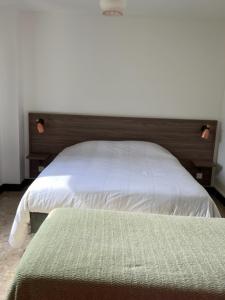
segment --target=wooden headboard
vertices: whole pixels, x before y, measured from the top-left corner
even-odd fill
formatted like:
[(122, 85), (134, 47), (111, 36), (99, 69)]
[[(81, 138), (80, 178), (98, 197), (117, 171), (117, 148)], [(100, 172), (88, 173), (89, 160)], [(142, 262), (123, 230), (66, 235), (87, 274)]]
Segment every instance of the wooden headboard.
[[(30, 153), (46, 153), (54, 155), (60, 152), (64, 148), (80, 142), (91, 140), (137, 140), (154, 142), (162, 146), (167, 149), (177, 157), (181, 162), (186, 161), (202, 160), (213, 163), (215, 141), (216, 135), (217, 121), (209, 120), (164, 119), (154, 118), (119, 117), (80, 115), (59, 114), (49, 113), (29, 113), (29, 139)], [(207, 124), (211, 126), (209, 139), (205, 140), (201, 138), (201, 127)], [(45, 131), (43, 134), (38, 134), (36, 127), (36, 119), (44, 119)]]

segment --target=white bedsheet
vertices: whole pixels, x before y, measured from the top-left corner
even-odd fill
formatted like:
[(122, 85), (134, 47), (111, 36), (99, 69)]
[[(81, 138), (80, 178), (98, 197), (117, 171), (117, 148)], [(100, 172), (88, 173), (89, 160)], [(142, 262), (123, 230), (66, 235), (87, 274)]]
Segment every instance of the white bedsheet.
[(209, 217), (220, 217), (219, 211), (205, 189), (184, 169), (176, 158), (165, 149), (154, 143), (129, 141), (116, 142), (106, 141), (89, 141), (67, 148), (59, 154), (56, 158), (39, 176), (32, 184), (24, 195), (18, 207), (11, 232), (9, 242), (14, 247), (20, 247), (23, 243), (28, 232), (30, 220), (30, 212), (48, 213), (55, 208), (60, 207), (93, 208), (129, 211), (136, 211), (148, 213)]

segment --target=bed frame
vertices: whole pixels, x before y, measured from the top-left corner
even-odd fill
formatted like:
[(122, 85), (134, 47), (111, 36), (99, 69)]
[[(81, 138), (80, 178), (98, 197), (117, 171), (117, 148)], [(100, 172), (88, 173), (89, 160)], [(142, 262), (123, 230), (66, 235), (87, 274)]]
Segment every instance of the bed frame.
[[(215, 142), (217, 126), (217, 121), (213, 120), (166, 119), (154, 118), (119, 117), (103, 116), (81, 115), (46, 113), (29, 113), (29, 122), (30, 174), (32, 178), (37, 175), (39, 166), (44, 159), (47, 164), (61, 151), (66, 147), (82, 142), (90, 140), (134, 140), (154, 142), (169, 150), (172, 154), (176, 156), (187, 170), (195, 177), (197, 172), (201, 171), (204, 177), (198, 181), (205, 186), (209, 186), (211, 183), (212, 167), (214, 155)], [(209, 139), (205, 140), (201, 138), (201, 130), (206, 125), (210, 125), (210, 134)], [(34, 232), (39, 227), (39, 217), (35, 214), (31, 214), (31, 220)], [(41, 120), (45, 129), (44, 133), (38, 133), (37, 126), (37, 120)], [(41, 215), (40, 220), (42, 222), (45, 216)]]

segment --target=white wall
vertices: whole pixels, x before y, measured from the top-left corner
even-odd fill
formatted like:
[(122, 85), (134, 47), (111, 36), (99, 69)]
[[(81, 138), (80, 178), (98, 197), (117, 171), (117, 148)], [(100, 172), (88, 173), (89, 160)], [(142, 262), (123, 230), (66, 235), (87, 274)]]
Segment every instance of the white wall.
[(224, 89), (225, 70), (223, 49), (225, 32), (221, 23), (194, 21), (152, 20), (147, 18), (134, 18), (79, 17), (69, 13), (39, 13), (33, 20), (35, 28), (34, 40), (35, 46), (35, 68), (32, 99), (29, 108), (38, 111), (72, 112), (98, 114), (151, 116), (189, 118), (204, 118), (217, 119), (220, 115), (220, 105)]
[(20, 183), (21, 179), (21, 168), (22, 162), (21, 145), (23, 141), (20, 138), (20, 125), (19, 112), (21, 104), (19, 102), (19, 86), (18, 53), (18, 36), (17, 32), (18, 24), (18, 13), (1, 9), (0, 16), (0, 175), (1, 179), (0, 184), (5, 183)]
[(21, 84), (20, 86), (21, 90), (22, 108), (21, 115), (22, 119), (21, 123), (23, 123), (22, 130), (23, 149), (22, 150), (23, 156), (22, 161), (24, 164), (25, 170), (22, 170), (24, 178), (24, 172), (25, 174), (25, 178), (29, 178), (29, 161), (25, 158), (29, 152), (29, 143), (28, 139), (29, 135), (28, 128), (28, 113), (33, 110), (33, 102), (35, 98), (36, 92), (35, 88), (36, 82), (35, 78), (36, 76), (36, 62), (35, 58), (36, 48), (36, 14), (31, 12), (27, 13), (21, 13), (19, 22), (20, 34), (20, 56), (19, 54), (20, 68)]

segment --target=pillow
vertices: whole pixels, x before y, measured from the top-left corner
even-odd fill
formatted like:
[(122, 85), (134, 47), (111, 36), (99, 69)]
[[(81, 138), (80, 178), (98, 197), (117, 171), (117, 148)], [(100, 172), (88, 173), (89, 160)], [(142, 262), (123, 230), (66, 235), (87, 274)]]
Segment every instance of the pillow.
[(175, 157), (167, 150), (161, 146), (157, 144), (149, 142), (139, 141), (108, 141), (100, 140), (98, 141), (88, 141), (76, 144), (72, 146), (66, 148), (59, 154), (65, 156), (75, 156), (80, 155), (84, 156), (91, 155), (91, 156), (96, 155), (108, 156), (117, 155), (121, 156), (132, 155), (136, 157), (138, 156), (141, 157), (145, 156), (161, 158), (166, 158), (175, 159)]

